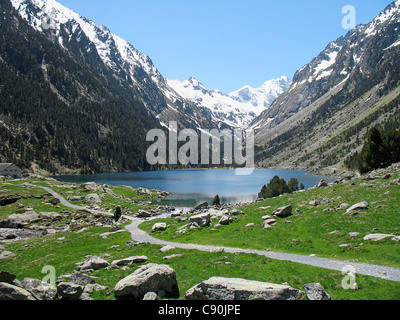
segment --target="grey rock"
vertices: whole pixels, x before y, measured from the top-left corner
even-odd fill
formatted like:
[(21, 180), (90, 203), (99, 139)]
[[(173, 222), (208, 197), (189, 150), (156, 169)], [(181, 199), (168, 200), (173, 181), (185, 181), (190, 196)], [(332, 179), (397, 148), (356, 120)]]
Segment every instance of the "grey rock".
[(39, 216), (36, 212), (32, 211), (27, 211), (27, 212), (19, 214), (13, 214), (1, 222), (0, 223), (0, 228), (13, 228), (17, 229), (22, 228), (27, 225), (29, 225), (29, 224), (40, 220)]
[(139, 210), (137, 214), (136, 215), (137, 217), (142, 218), (147, 218), (152, 216), (153, 215), (149, 212), (144, 210)]
[(304, 285), (304, 287), (308, 300), (331, 300), (331, 296), (330, 295), (326, 293), (324, 289), (320, 283), (310, 283), (312, 284), (308, 284)]
[(94, 193), (86, 195), (83, 199), (84, 202), (90, 205), (94, 205), (99, 204), (102, 202), (100, 198), (97, 194)]
[(73, 283), (79, 285), (84, 285), (92, 283), (94, 283), (96, 279), (95, 278), (79, 272), (75, 270), (74, 270), (70, 277), (69, 278), (68, 282), (71, 283)]
[(21, 283), (22, 288), (23, 288), (29, 292), (38, 300), (55, 300), (57, 295), (57, 291), (56, 287), (48, 283), (41, 281), (37, 279), (27, 278), (25, 278)]
[(170, 298), (179, 298), (179, 290), (176, 278), (176, 271), (167, 265), (160, 265), (151, 263), (143, 266), (127, 277), (118, 282), (114, 289), (114, 293), (117, 299), (129, 298), (138, 299), (142, 299), (149, 292), (154, 292), (165, 291), (165, 297)]
[(209, 225), (211, 221), (211, 217), (209, 213), (207, 212), (208, 213), (204, 213), (196, 215), (195, 215), (189, 218), (191, 225), (194, 225), (200, 227), (205, 227)]
[(227, 215), (223, 215), (219, 221), (219, 224), (224, 225), (228, 225), (232, 223), (233, 223), (233, 218), (231, 216)]
[(160, 299), (156, 293), (154, 292), (149, 292), (147, 293), (146, 293), (143, 299), (143, 300), (147, 300), (149, 301), (151, 300), (156, 301)]
[(387, 238), (394, 237), (396, 236), (391, 234), (385, 234), (377, 233), (375, 234), (369, 234), (364, 237), (364, 241), (373, 241), (375, 242), (383, 240)]
[(345, 214), (350, 213), (354, 211), (361, 210), (365, 210), (369, 208), (369, 203), (365, 201), (358, 203), (350, 207), (346, 212), (347, 213)]
[(238, 209), (234, 209), (230, 211), (230, 214), (233, 215), (240, 215), (244, 214), (243, 211), (242, 211)]
[(8, 251), (2, 251), (0, 254), (0, 261), (3, 260), (11, 258), (15, 256), (16, 256), (16, 254), (12, 252)]
[(93, 270), (97, 270), (108, 267), (111, 264), (104, 259), (100, 257), (95, 256), (90, 258), (84, 262), (80, 264), (77, 268), (78, 271)]
[(31, 293), (24, 289), (8, 283), (0, 283), (0, 301), (9, 300), (23, 301), (32, 300), (30, 301), (36, 300)]
[(193, 287), (186, 292), (185, 296), (187, 300), (257, 300), (299, 300), (304, 295), (303, 291), (291, 287), (287, 285), (282, 285), (241, 279), (217, 277), (213, 277), (208, 280), (201, 283)]
[(136, 263), (143, 263), (149, 260), (147, 256), (131, 256), (133, 257), (123, 258), (125, 259), (116, 260), (112, 261), (111, 266), (111, 267), (116, 266), (123, 266), (130, 265)]
[(209, 207), (209, 204), (207, 202), (203, 202), (205, 203), (202, 203), (194, 207), (196, 208), (193, 209), (198, 210), (204, 209)]
[(83, 286), (67, 282), (63, 282), (59, 284), (58, 285), (57, 290), (57, 294), (64, 300), (79, 300), (84, 290)]
[(288, 217), (292, 215), (292, 206), (290, 205), (287, 206), (279, 208), (272, 213), (272, 215), (273, 215), (280, 218), (284, 218)]
[(328, 182), (325, 180), (321, 180), (318, 185), (318, 188), (327, 187), (328, 186)]
[(153, 231), (165, 231), (167, 228), (167, 224), (165, 223), (155, 223), (152, 228)]

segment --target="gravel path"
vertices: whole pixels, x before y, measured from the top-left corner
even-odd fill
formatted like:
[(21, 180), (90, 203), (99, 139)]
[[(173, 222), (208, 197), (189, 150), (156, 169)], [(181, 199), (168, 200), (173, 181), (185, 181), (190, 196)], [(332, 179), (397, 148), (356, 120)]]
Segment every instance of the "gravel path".
[[(349, 270), (349, 266), (354, 268), (356, 274), (371, 276), (393, 281), (400, 282), (400, 269), (396, 268), (362, 263), (349, 262), (311, 256), (275, 252), (269, 251), (247, 249), (202, 245), (178, 243), (156, 239), (140, 229), (138, 226), (146, 220), (127, 216), (122, 216), (133, 222), (125, 228), (132, 234), (132, 240), (142, 242), (147, 242), (151, 244), (164, 246), (169, 245), (178, 248), (190, 250), (197, 250), (209, 252), (221, 251), (222, 250), (228, 253), (239, 253), (254, 254), (267, 257), (273, 259), (293, 262), (331, 270), (341, 271), (344, 269)], [(87, 209), (84, 207), (74, 205), (70, 203), (60, 195), (51, 189), (46, 187), (41, 187), (60, 200), (62, 205), (78, 210)], [(112, 213), (95, 210), (89, 210), (90, 212), (108, 215), (113, 215)]]

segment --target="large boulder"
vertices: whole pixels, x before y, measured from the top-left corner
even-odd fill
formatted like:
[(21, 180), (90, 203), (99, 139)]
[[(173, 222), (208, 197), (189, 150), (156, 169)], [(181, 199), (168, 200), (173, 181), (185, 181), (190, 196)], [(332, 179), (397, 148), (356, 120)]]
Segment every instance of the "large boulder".
[(8, 283), (0, 283), (0, 301), (9, 300), (25, 301), (26, 300), (36, 300), (32, 295), (31, 293), (24, 289)]
[(36, 212), (32, 211), (26, 211), (26, 212), (19, 214), (13, 214), (1, 222), (0, 223), (0, 228), (12, 228), (17, 229), (22, 228), (32, 223), (40, 220), (39, 216)]
[(57, 295), (57, 289), (52, 285), (48, 283), (41, 281), (37, 279), (27, 278), (25, 278), (21, 283), (21, 287), (25, 289), (29, 292), (38, 300), (55, 300), (55, 299)]
[(211, 216), (209, 212), (208, 212), (200, 214), (196, 215), (195, 215), (189, 218), (190, 224), (195, 226), (198, 227), (204, 227), (208, 226), (211, 222)]
[(185, 296), (187, 300), (298, 300), (303, 297), (304, 292), (286, 285), (273, 284), (264, 282), (253, 281), (242, 279), (217, 277), (213, 277), (208, 280), (201, 283), (193, 287), (186, 292)]
[(160, 265), (151, 263), (143, 266), (127, 277), (118, 282), (114, 289), (114, 293), (117, 299), (142, 299), (149, 292), (153, 292), (159, 295), (160, 297), (164, 296), (168, 298), (179, 298), (179, 290), (176, 278), (176, 271), (167, 265)]
[(292, 207), (291, 205), (287, 205), (289, 206), (282, 207), (275, 210), (272, 214), (272, 215), (280, 218), (284, 218), (288, 217), (292, 215)]

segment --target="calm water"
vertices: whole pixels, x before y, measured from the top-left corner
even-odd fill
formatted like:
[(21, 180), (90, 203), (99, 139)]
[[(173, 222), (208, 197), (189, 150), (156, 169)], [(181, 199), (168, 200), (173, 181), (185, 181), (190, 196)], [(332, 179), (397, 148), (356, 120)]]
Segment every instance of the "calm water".
[(217, 193), (220, 196), (222, 203), (234, 203), (254, 201), (264, 184), (267, 184), (276, 175), (284, 179), (288, 182), (291, 178), (296, 178), (307, 188), (318, 184), (321, 179), (325, 179), (330, 182), (331, 179), (323, 177), (310, 175), (303, 171), (273, 170), (255, 170), (251, 175), (245, 176), (239, 176), (235, 175), (236, 170), (179, 170), (175, 171), (136, 172), (130, 173), (114, 173), (89, 175), (65, 176), (57, 177), (65, 181), (78, 183), (95, 182), (99, 184), (118, 185), (126, 185), (134, 188), (143, 187), (143, 188), (164, 190), (170, 192), (172, 196), (159, 202), (165, 204), (181, 207), (191, 207), (206, 201), (211, 202)]

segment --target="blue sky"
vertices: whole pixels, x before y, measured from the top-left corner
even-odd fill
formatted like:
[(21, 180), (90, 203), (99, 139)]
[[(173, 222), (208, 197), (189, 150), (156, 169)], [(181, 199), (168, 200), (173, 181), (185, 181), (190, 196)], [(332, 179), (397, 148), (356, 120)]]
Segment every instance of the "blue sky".
[(184, 80), (193, 75), (209, 89), (219, 89), (227, 93), (234, 91), (246, 85), (258, 87), (268, 80), (285, 75), (290, 77), (325, 48), (328, 43), (347, 33), (342, 26), (342, 8), (346, 5), (352, 5), (356, 10), (356, 24), (368, 23), (393, 1), (389, 0), (287, 0), (280, 1), (260, 0), (79, 0), (58, 0), (59, 2), (99, 24), (105, 25), (114, 33), (125, 39), (141, 52), (148, 54), (159, 71), (167, 78)]

